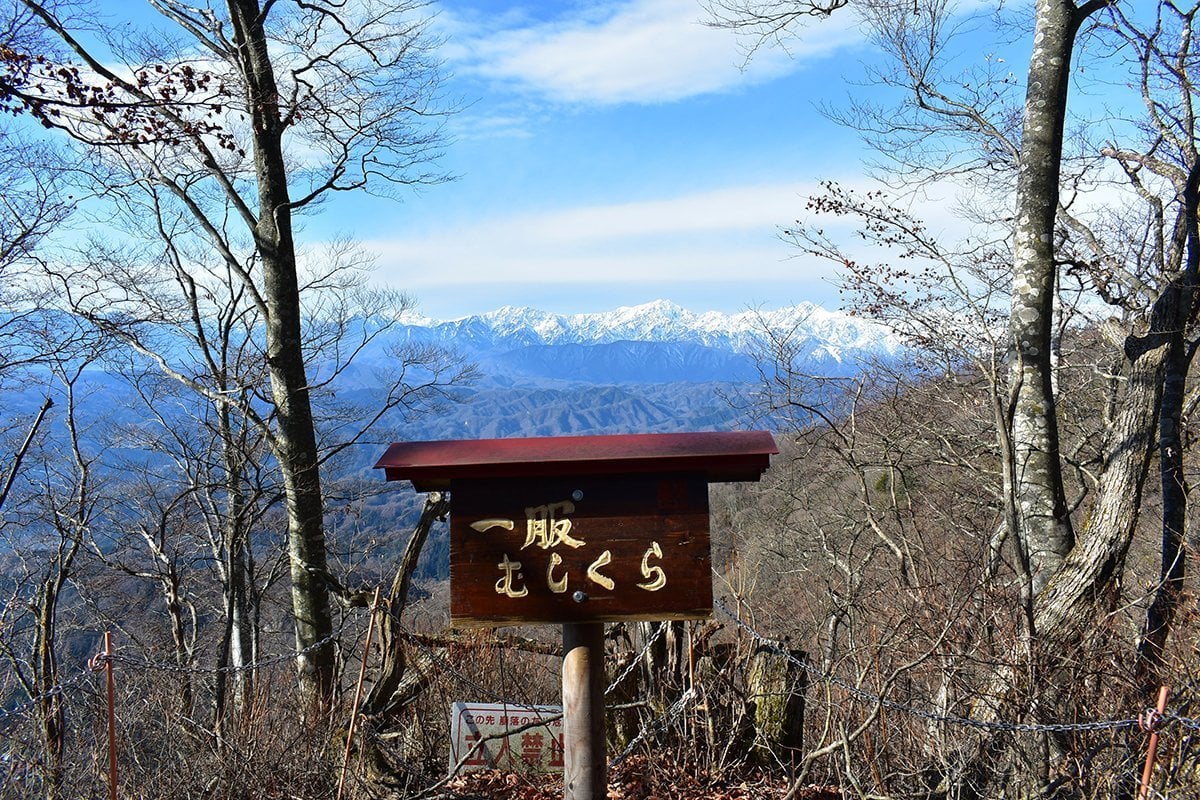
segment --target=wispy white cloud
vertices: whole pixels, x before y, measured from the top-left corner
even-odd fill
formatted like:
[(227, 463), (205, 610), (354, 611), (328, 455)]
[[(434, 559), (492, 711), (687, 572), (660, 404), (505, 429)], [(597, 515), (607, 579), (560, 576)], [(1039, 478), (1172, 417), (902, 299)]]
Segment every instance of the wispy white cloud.
[(481, 281), (509, 280), (549, 283), (675, 281), (685, 282), (727, 280), (733, 275), (746, 279), (765, 278), (787, 270), (788, 249), (773, 236), (779, 224), (800, 211), (812, 184), (785, 184), (733, 187), (653, 201), (583, 207), (493, 219), (469, 225), (444, 229), (423, 237), (367, 242), (367, 246), (379, 255), (379, 280), (409, 287), (465, 285)]
[[(811, 215), (806, 208), (808, 198), (823, 191), (816, 180), (720, 188), (656, 200), (579, 207), (500, 217), (446, 227), (421, 236), (367, 241), (365, 247), (379, 255), (379, 281), (412, 287), (465, 285), (478, 282), (511, 281), (553, 283), (682, 282), (773, 280), (794, 274), (796, 251), (779, 240), (780, 229)], [(936, 199), (928, 195), (903, 201), (929, 228), (952, 240), (966, 234), (962, 221), (956, 218), (951, 198), (956, 186), (946, 185)], [(851, 220), (826, 217), (812, 220), (855, 252), (859, 240)], [(864, 178), (852, 178), (840, 184), (861, 191), (877, 187)]]
[(848, 14), (813, 24), (784, 50), (775, 47), (762, 50), (747, 65), (736, 33), (704, 26), (704, 9), (694, 0), (631, 0), (602, 6), (602, 14), (595, 8), (551, 21), (510, 18), (508, 27), (486, 30), (448, 12), (442, 22), (450, 33), (446, 54), (457, 72), (508, 84), (556, 101), (599, 104), (646, 103), (672, 101), (765, 81), (792, 71), (807, 59), (823, 56), (861, 39), (854, 19)]
[[(805, 299), (836, 305), (837, 263), (805, 255), (778, 235), (799, 218), (819, 227), (851, 257), (866, 263), (894, 258), (888, 251), (864, 246), (852, 220), (833, 216), (813, 217), (807, 206), (808, 197), (822, 192), (816, 180), (726, 187), (648, 201), (575, 207), (453, 224), (419, 235), (367, 241), (363, 245), (378, 257), (374, 281), (414, 292), (428, 313), (455, 316), (466, 306), (480, 311), (506, 304), (547, 304), (557, 310), (587, 307), (590, 300), (631, 304), (660, 297), (734, 311), (761, 302), (794, 302)], [(954, 198), (960, 187), (950, 184), (897, 201), (949, 244), (971, 233), (954, 213)], [(847, 176), (839, 184), (860, 192), (879, 188), (865, 177)]]
[(450, 128), (455, 142), (464, 142), (478, 139), (493, 140), (503, 138), (526, 139), (531, 137), (528, 120), (519, 114), (503, 115), (489, 115), (465, 114), (450, 121)]

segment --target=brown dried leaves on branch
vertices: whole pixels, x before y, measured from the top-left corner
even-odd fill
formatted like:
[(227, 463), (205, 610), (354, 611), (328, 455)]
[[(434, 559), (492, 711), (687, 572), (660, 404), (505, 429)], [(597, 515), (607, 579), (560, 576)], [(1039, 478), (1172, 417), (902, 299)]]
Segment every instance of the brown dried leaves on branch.
[(87, 137), (99, 145), (180, 145), (186, 139), (210, 136), (219, 148), (246, 155), (226, 126), (223, 116), (235, 99), (231, 88), (219, 74), (184, 63), (172, 65), (156, 64), (133, 70), (132, 80), (108, 79), (81, 71), (77, 65), (56, 63), (44, 56), (25, 53), (0, 44), (0, 113), (28, 113), (46, 127), (61, 128), (78, 137), (84, 124), (99, 126), (95, 134)]

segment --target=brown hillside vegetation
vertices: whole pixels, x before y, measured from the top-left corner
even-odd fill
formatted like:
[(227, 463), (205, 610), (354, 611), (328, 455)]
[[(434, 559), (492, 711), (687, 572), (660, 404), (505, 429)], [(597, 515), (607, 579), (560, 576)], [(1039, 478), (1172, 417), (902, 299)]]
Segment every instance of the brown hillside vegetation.
[[(618, 767), (610, 777), (608, 797), (612, 800), (768, 800), (785, 797), (790, 788), (788, 782), (780, 778), (757, 776), (738, 782), (715, 779), (710, 776), (696, 773), (687, 765), (660, 758), (637, 756)], [(461, 800), (472, 798), (492, 800), (557, 800), (562, 797), (561, 779), (555, 775), (533, 777), (493, 771), (472, 774), (451, 781), (446, 788)], [(797, 800), (842, 800), (842, 793), (834, 788), (811, 785), (802, 787), (791, 796)]]
[[(610, 798), (799, 798), (940, 796), (946, 775), (969, 787), (982, 752), (992, 776), (1023, 768), (996, 742), (1036, 740), (1050, 732), (1067, 755), (1057, 779), (1082, 797), (1107, 796), (1112, 787), (1137, 784), (1145, 738), (1131, 721), (1142, 709), (1131, 652), (1156, 572), (1151, 536), (1129, 553), (1124, 591), (1081, 640), (1061, 718), (992, 718), (985, 712), (991, 676), (1004, 665), (1021, 665), (1011, 645), (1021, 626), (1019, 568), (1006, 550), (990, 559), (997, 520), (995, 454), (987, 434), (987, 385), (963, 370), (876, 372), (822, 394), (830, 420), (779, 439), (783, 451), (761, 484), (719, 486), (712, 495), (718, 607), (711, 622), (609, 625), (609, 758), (618, 759), (610, 783)], [(255, 699), (216, 729), (198, 723), (217, 686), (212, 668), (175, 666), (156, 617), (124, 609), (116, 661), (121, 793), (143, 797), (333, 798), (350, 709), (344, 704), (319, 726), (306, 723), (292, 696), (287, 641), (273, 641), (269, 663), (256, 670)], [(483, 772), (446, 779), (449, 704), (457, 700), (555, 704), (559, 690), (556, 628), (447, 633), (445, 585), (405, 609), (382, 648), (377, 637), (368, 661), (367, 688), (380, 687), (388, 651), (402, 667), (387, 701), (361, 719), (349, 762), (346, 797), (536, 798), (561, 796), (561, 777)], [(64, 786), (80, 796), (103, 790), (104, 702), (99, 676), (89, 673), (62, 692), (69, 728)], [(1102, 418), (1103, 392), (1086, 388), (1064, 395), (1063, 411), (1083, 496), (1095, 462), (1093, 421)], [(42, 785), (31, 735), (40, 717), (29, 707), (4, 719), (10, 760), (6, 796), (22, 797)], [(1158, 785), (1181, 792), (1192, 788), (1189, 728), (1176, 720), (1165, 731)], [(338, 629), (343, 675), (356, 676), (365, 633), (366, 609), (348, 607)], [(1097, 339), (1082, 332), (1064, 347), (1063, 374), (1093, 381)], [(1196, 668), (1186, 650), (1170, 663), (1180, 687), (1171, 711), (1187, 716), (1194, 698), (1186, 687)], [(1180, 621), (1180, 642), (1194, 641), (1193, 618)], [(1040, 721), (1067, 723), (1053, 732), (1035, 728)], [(1034, 724), (1034, 730), (1015, 730), (1008, 723)]]

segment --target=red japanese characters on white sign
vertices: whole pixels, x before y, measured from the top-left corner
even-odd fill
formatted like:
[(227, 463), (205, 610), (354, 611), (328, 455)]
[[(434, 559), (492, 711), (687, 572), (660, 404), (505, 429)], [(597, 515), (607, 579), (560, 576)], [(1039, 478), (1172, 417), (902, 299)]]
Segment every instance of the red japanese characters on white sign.
[(462, 761), (461, 770), (501, 769), (511, 771), (542, 772), (557, 772), (563, 769), (563, 732), (561, 706), (454, 702), (451, 708), (451, 742), (449, 763), (451, 771)]

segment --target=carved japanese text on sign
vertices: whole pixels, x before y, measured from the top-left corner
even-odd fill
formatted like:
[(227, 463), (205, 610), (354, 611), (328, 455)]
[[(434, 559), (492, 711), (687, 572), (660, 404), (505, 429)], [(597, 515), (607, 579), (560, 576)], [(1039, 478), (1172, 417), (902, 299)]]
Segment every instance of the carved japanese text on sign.
[(694, 618), (707, 616), (711, 610), (707, 483), (702, 475), (677, 475), (552, 478), (530, 481), (456, 481), (452, 491), (451, 549), (452, 613), (453, 621), (492, 624), (628, 619)]
[[(572, 523), (565, 515), (574, 512), (575, 506), (570, 500), (525, 509), (527, 537), (519, 549), (523, 550), (533, 545), (543, 550), (550, 550), (561, 544), (576, 549), (583, 547), (587, 542), (568, 536)], [(514, 581), (514, 573), (521, 575), (522, 564), (518, 561), (511, 561), (507, 552), (497, 566), (503, 574), (496, 584), (496, 592), (507, 597), (522, 597), (528, 595), (528, 589), (518, 581)], [(649, 567), (649, 558), (663, 559), (659, 542), (653, 541), (642, 556), (642, 576), (651, 580), (636, 585), (647, 591), (658, 591), (666, 585), (665, 571), (659, 566)], [(587, 567), (586, 578), (606, 590), (615, 590), (615, 582), (599, 570), (612, 562), (611, 550), (606, 549)], [(546, 583), (551, 592), (561, 594), (568, 590), (568, 574), (555, 577), (555, 570), (563, 564), (562, 555), (552, 551), (546, 574)], [(506, 531), (514, 530), (514, 521), (507, 519), (487, 519), (469, 523), (472, 529), (482, 534), (497, 527)]]

